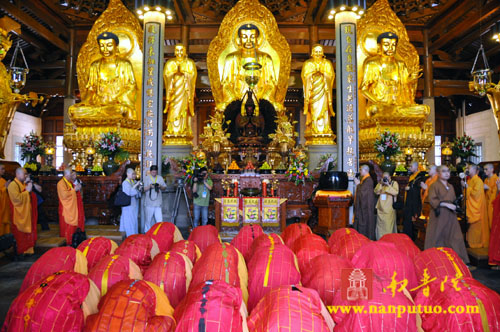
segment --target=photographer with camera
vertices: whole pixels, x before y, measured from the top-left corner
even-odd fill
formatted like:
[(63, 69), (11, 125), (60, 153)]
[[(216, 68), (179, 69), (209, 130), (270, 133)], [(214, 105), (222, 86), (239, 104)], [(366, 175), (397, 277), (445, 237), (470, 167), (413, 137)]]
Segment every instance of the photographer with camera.
[(484, 183), (478, 175), (479, 169), (477, 165), (469, 165), (468, 170), (469, 178), (466, 183), (464, 178), (462, 181), (462, 185), (466, 192), (466, 209), (467, 221), (470, 225), (467, 234), (467, 241), (471, 249), (472, 248), (487, 248), (489, 244), (489, 227), (488, 223), (486, 197), (484, 190)]
[(438, 180), (429, 186), (428, 201), (431, 207), (425, 240), (425, 249), (436, 247), (447, 247), (451, 248), (458, 254), (465, 264), (469, 264), (469, 260), (460, 226), (458, 221), (456, 212), (459, 207), (454, 203), (457, 203), (454, 188), (448, 181), (450, 177), (450, 169), (446, 166), (442, 165), (437, 168)]
[(143, 185), (144, 185), (145, 201), (145, 210), (144, 233), (145, 233), (156, 223), (163, 221), (162, 212), (162, 193), (161, 191), (166, 189), (166, 185), (163, 178), (160, 176), (158, 176), (158, 166), (153, 164), (150, 168), (150, 174), (145, 177)]
[(397, 182), (392, 180), (388, 172), (384, 172), (382, 178), (374, 189), (375, 194), (379, 196), (376, 207), (377, 212), (376, 237), (378, 241), (383, 235), (391, 233), (397, 233), (396, 222), (396, 212), (393, 206), (394, 202), (397, 200), (397, 196), (399, 192), (399, 186)]
[(84, 231), (85, 220), (82, 197), (81, 195), (82, 183), (76, 178), (76, 173), (69, 168), (64, 170), (64, 175), (61, 180), (57, 183), (57, 190), (59, 201), (59, 216), (60, 236), (66, 238), (67, 245), (71, 245), (72, 241), (73, 235), (79, 227), (81, 231)]
[(207, 225), (208, 219), (208, 209), (210, 198), (210, 191), (213, 186), (213, 182), (208, 176), (208, 172), (206, 167), (201, 167), (193, 179), (193, 201), (194, 219), (194, 223), (193, 227), (196, 228), (199, 224), (200, 216), (201, 214), (201, 225)]

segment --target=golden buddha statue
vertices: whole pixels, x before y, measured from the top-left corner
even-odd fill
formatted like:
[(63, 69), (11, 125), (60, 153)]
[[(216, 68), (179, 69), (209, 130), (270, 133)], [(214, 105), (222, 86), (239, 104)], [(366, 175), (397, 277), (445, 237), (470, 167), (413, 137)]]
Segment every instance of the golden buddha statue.
[(305, 136), (307, 141), (306, 145), (316, 143), (320, 144), (317, 138), (321, 137), (321, 143), (326, 143), (333, 144), (333, 134), (330, 123), (330, 116), (335, 116), (332, 104), (332, 91), (335, 74), (333, 66), (331, 61), (325, 58), (322, 45), (317, 44), (312, 47), (311, 58), (303, 64), (301, 75), (303, 84), (304, 96), (304, 115), (307, 115)]
[(164, 68), (164, 78), (166, 93), (166, 103), (164, 113), (167, 113), (167, 127), (164, 134), (167, 145), (171, 138), (180, 138), (184, 140), (186, 144), (191, 144), (192, 134), (191, 123), (191, 119), (194, 115), (194, 101), (197, 70), (194, 61), (188, 58), (185, 46), (179, 43), (175, 47), (175, 59), (168, 60)]
[(257, 84), (252, 90), (258, 100), (264, 99), (270, 102), (277, 110), (282, 108), (276, 101), (275, 97), (277, 81), (275, 74), (272, 58), (267, 54), (259, 51), (259, 47), (262, 42), (261, 34), (257, 26), (250, 24), (245, 24), (239, 27), (236, 40), (239, 49), (226, 57), (222, 73), (222, 79), (223, 103), (218, 105), (218, 108), (223, 109), (232, 102), (238, 100), (243, 100), (250, 87), (246, 80), (247, 71), (244, 67), (245, 63), (256, 62), (262, 66), (258, 73), (259, 78)]
[(427, 116), (430, 112), (430, 108), (426, 105), (415, 104), (414, 99), (416, 91), (418, 78), (421, 76), (420, 69), (416, 69), (410, 72), (404, 61), (400, 60), (395, 57), (399, 38), (398, 35), (392, 32), (383, 32), (377, 38), (378, 54), (372, 57), (366, 59), (363, 65), (363, 77), (360, 89), (363, 96), (367, 98), (368, 102), (366, 110), (368, 117), (373, 116)]
[(93, 62), (90, 67), (88, 79), (85, 88), (86, 92), (82, 98), (82, 102), (69, 107), (69, 116), (72, 121), (76, 119), (103, 118), (126, 118), (135, 120), (137, 116), (135, 107), (137, 92), (137, 87), (132, 64), (126, 59), (119, 56), (118, 51), (119, 39), (117, 35), (111, 32), (103, 32), (97, 38), (101, 58)]
[(13, 93), (10, 84), (10, 77), (3, 63), (1, 62), (5, 57), (13, 42), (8, 38), (8, 32), (0, 28), (0, 158), (5, 158), (4, 149), (7, 138), (14, 115), (17, 107), (21, 101), (26, 101), (28, 97), (15, 93)]

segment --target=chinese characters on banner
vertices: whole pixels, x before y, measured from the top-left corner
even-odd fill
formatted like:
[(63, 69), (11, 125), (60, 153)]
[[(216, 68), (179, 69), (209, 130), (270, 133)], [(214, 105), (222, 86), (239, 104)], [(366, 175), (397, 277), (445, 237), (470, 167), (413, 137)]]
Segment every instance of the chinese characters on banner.
[(358, 92), (357, 81), (356, 44), (356, 25), (353, 23), (340, 23), (340, 41), (339, 45), (341, 52), (341, 91), (342, 97), (340, 103), (341, 108), (342, 130), (342, 149), (343, 153), (342, 164), (342, 168), (348, 175), (350, 179), (353, 179), (358, 169), (358, 119), (357, 90)]
[[(276, 197), (260, 197), (256, 198), (252, 197), (245, 197), (241, 198), (235, 197), (223, 197), (220, 199), (221, 207), (221, 216), (222, 226), (237, 226), (240, 222), (240, 216), (242, 216), (242, 223), (260, 223), (264, 226), (271, 227), (280, 227), (280, 205), (287, 200)], [(240, 202), (241, 204), (241, 212), (240, 209)]]
[(244, 197), (243, 199), (242, 197), (243, 203), (243, 223), (256, 223), (260, 221), (260, 198), (252, 198)]
[(280, 214), (279, 216), (280, 208), (280, 198), (271, 197), (273, 198), (262, 198), (262, 226), (279, 226), (280, 222)]
[(239, 226), (239, 198), (235, 197), (221, 197), (222, 203), (222, 226)]
[(161, 168), (161, 150), (162, 146), (161, 142), (162, 120), (161, 106), (163, 85), (162, 79), (163, 53), (162, 40), (163, 42), (162, 24), (157, 22), (146, 22), (144, 26), (144, 56), (142, 102), (142, 136), (141, 149), (142, 153), (141, 158), (143, 178), (152, 165), (157, 165)]

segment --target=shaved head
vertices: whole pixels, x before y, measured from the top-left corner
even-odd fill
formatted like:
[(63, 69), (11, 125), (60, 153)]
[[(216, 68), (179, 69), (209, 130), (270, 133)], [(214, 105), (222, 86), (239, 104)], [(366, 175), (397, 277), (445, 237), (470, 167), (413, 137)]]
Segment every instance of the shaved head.
[(368, 174), (369, 174), (370, 169), (368, 165), (364, 164), (360, 166), (360, 175), (363, 177)]
[(16, 177), (20, 182), (24, 182), (25, 181), (27, 177), (27, 173), (26, 169), (22, 168), (23, 167), (18, 167), (15, 172)]
[(429, 168), (429, 175), (431, 176), (435, 176), (433, 175), (437, 174), (437, 166), (435, 165), (431, 165)]
[[(489, 177), (493, 176), (494, 174), (494, 165), (490, 163), (489, 163), (484, 166), (484, 168), (485, 174)], [(1, 173), (1, 169), (0, 171)]]
[(72, 171), (72, 169), (68, 168), (67, 167), (64, 171), (64, 176), (67, 177), (71, 177)]
[(478, 166), (473, 164), (472, 164), (470, 165), (469, 166), (469, 172), (472, 176), (478, 174)]
[(416, 173), (417, 172), (419, 167), (419, 163), (417, 162), (413, 162), (410, 167), (410, 171), (413, 173)]

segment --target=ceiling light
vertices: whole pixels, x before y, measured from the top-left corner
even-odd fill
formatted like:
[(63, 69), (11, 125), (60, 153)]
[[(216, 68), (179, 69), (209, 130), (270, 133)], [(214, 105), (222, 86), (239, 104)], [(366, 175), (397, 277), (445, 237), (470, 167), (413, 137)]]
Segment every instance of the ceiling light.
[(167, 18), (168, 20), (172, 20), (174, 18), (170, 15), (168, 15)]
[(172, 13), (168, 8), (165, 12), (166, 15), (171, 15)]
[(156, 11), (161, 11), (161, 7), (158, 6), (154, 9), (156, 9)]
[(148, 11), (151, 9), (147, 6), (145, 6), (144, 9), (144, 11)]
[(328, 17), (329, 20), (332, 20), (334, 17), (334, 15), (330, 14)]

